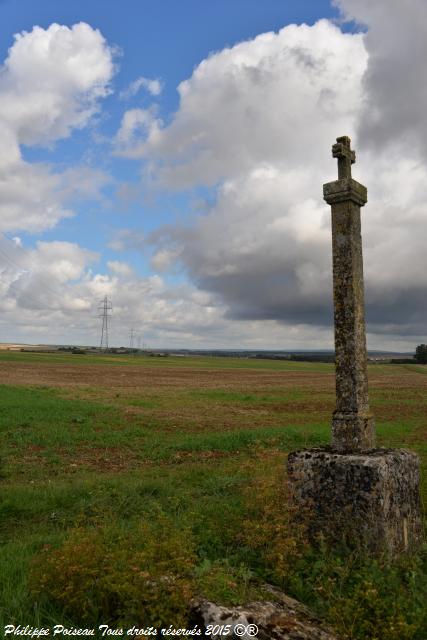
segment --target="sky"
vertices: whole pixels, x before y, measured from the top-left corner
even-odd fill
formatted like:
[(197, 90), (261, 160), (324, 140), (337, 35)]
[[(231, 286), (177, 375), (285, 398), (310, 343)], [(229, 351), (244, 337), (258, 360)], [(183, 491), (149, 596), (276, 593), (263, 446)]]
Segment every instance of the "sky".
[(110, 345), (128, 346), (132, 330), (134, 345), (155, 348), (333, 349), (332, 275), (330, 209), (322, 198), (322, 184), (338, 177), (330, 147), (338, 136), (349, 135), (357, 154), (352, 176), (368, 187), (368, 204), (362, 209), (367, 335), (369, 349), (411, 351), (427, 338), (427, 79), (427, 5), (425, 0), (241, 0), (129, 0), (120, 3), (103, 0), (0, 0), (0, 342), (97, 345), (101, 337), (100, 303), (106, 295), (111, 302)]

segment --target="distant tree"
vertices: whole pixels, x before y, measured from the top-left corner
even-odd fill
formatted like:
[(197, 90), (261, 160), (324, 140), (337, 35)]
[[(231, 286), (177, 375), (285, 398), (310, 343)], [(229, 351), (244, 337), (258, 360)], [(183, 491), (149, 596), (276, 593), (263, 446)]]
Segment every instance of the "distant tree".
[(415, 355), (415, 359), (417, 363), (422, 364), (427, 364), (427, 346), (426, 344), (422, 344), (416, 347)]

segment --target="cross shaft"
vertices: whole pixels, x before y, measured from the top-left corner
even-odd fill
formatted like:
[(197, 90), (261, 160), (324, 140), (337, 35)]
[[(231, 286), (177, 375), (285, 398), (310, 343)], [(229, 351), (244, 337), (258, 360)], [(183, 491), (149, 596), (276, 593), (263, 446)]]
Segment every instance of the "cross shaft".
[(363, 267), (360, 210), (366, 202), (366, 188), (351, 177), (351, 164), (355, 162), (355, 154), (350, 145), (350, 138), (344, 136), (339, 138), (332, 148), (333, 157), (338, 159), (338, 180), (324, 185), (324, 198), (332, 207), (333, 270), (336, 370), (336, 409), (334, 413), (332, 424), (333, 448), (343, 451), (365, 450), (374, 447), (375, 438), (374, 421), (369, 410), (364, 305)]

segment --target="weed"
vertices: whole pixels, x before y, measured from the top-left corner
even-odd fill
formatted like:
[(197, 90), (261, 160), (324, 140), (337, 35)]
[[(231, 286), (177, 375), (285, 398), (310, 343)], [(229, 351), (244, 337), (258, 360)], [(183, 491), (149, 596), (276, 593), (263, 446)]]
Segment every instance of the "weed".
[(153, 522), (144, 522), (134, 531), (123, 531), (104, 526), (91, 529), (79, 527), (74, 529), (68, 539), (58, 548), (45, 547), (42, 553), (34, 560), (30, 581), (30, 590), (36, 600), (52, 600), (60, 606), (66, 615), (88, 624), (104, 622), (118, 626), (122, 625), (159, 626), (169, 624), (181, 626), (185, 623), (188, 604), (193, 593), (191, 580), (195, 563), (194, 548), (190, 531), (178, 530), (166, 516), (161, 515)]
[(195, 587), (198, 593), (209, 600), (227, 606), (233, 606), (259, 599), (265, 599), (269, 597), (259, 580), (254, 573), (244, 562), (234, 567), (230, 560), (224, 559), (212, 562), (206, 558), (195, 570)]

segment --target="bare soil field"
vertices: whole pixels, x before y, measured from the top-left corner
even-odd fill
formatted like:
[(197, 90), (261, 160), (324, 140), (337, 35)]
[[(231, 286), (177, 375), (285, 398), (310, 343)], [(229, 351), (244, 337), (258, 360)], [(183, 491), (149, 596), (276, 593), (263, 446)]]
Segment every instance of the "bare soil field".
[(319, 372), (293, 371), (277, 371), (245, 369), (216, 369), (192, 368), (190, 361), (186, 368), (160, 367), (123, 365), (117, 364), (113, 367), (92, 365), (56, 364), (49, 362), (6, 362), (0, 362), (0, 384), (46, 384), (51, 386), (66, 387), (72, 386), (81, 387), (94, 385), (111, 389), (118, 387), (131, 390), (139, 389), (190, 388), (204, 389), (225, 388), (256, 391), (266, 390), (283, 386), (293, 388), (295, 384), (307, 388), (332, 388), (334, 381), (333, 372), (323, 373), (319, 380)]
[[(314, 557), (299, 547), (301, 540), (287, 524), (285, 486), (286, 457), (290, 450), (329, 443), (335, 391), (333, 366), (329, 364), (223, 358), (148, 358), (1, 352), (0, 357), (0, 431), (2, 446), (0, 513), (0, 629), (2, 624), (96, 624), (97, 618), (118, 620), (114, 602), (120, 601), (128, 620), (134, 623), (127, 594), (134, 591), (140, 620), (149, 616), (170, 624), (185, 612), (189, 593), (199, 593), (218, 602), (239, 604), (257, 596), (260, 583), (265, 579), (319, 611), (346, 640), (424, 640), (427, 632), (425, 598), (427, 587), (427, 553), (397, 567), (360, 556), (345, 564), (339, 556)], [(376, 419), (379, 446), (407, 447), (420, 453), (423, 468), (422, 495), (427, 497), (427, 368), (413, 365), (374, 365), (369, 367), (371, 407)], [(140, 592), (153, 582), (137, 582), (133, 552), (124, 558), (125, 549), (138, 549), (156, 576), (158, 553), (164, 553), (162, 571), (183, 581), (183, 593), (150, 593), (151, 610), (141, 603)], [(177, 552), (185, 538), (191, 551), (182, 574), (176, 574)], [(84, 587), (90, 566), (90, 586), (95, 575), (99, 590)], [(63, 593), (71, 588), (73, 607)], [(97, 554), (110, 560), (103, 565)], [(79, 612), (90, 611), (84, 621)], [(378, 637), (366, 628), (381, 631)]]

